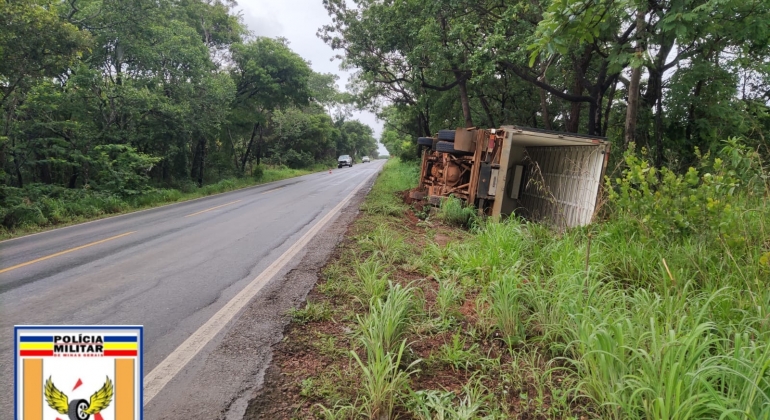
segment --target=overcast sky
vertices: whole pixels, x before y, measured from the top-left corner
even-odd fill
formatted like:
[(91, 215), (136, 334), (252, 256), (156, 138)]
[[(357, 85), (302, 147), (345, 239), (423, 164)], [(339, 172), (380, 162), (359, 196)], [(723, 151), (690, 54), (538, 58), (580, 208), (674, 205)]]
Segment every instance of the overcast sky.
[[(291, 48), (305, 59), (311, 62), (313, 70), (320, 73), (333, 73), (339, 75), (338, 88), (344, 89), (350, 74), (339, 69), (339, 60), (329, 61), (335, 55), (331, 48), (316, 36), (318, 29), (325, 24), (330, 23), (331, 19), (324, 8), (321, 0), (239, 0), (239, 9), (248, 28), (257, 36), (278, 37), (283, 37), (289, 40)], [(358, 112), (353, 117), (372, 127), (378, 140), (382, 130), (382, 125), (371, 112)], [(380, 145), (380, 153), (387, 153), (384, 146)]]

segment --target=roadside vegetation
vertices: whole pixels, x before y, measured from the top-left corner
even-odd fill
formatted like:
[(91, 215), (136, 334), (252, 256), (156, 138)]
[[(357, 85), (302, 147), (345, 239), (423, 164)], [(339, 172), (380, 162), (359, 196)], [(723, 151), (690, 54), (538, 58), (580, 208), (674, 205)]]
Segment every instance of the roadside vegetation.
[(349, 154), (355, 158), (378, 153), (372, 128), (350, 117), (349, 95), (339, 91), (335, 74), (319, 74), (281, 38), (255, 37), (249, 32), (233, 1), (165, 0), (108, 1), (96, 0), (56, 1), (0, 1), (0, 197), (0, 236), (4, 237), (42, 228), (218, 192), (333, 167), (339, 154)]
[(314, 172), (328, 170), (328, 166), (320, 164), (308, 169), (293, 169), (285, 167), (265, 167), (251, 177), (229, 178), (199, 188), (192, 182), (176, 188), (151, 188), (140, 194), (125, 196), (104, 191), (85, 189), (70, 189), (58, 186), (50, 186), (38, 184), (24, 189), (0, 189), (5, 193), (4, 206), (0, 208), (0, 240), (51, 228), (109, 216), (207, 196), (308, 174)]
[(756, 153), (732, 139), (714, 156), (700, 156), (699, 165), (682, 175), (653, 169), (644, 150), (625, 154), (626, 168), (610, 181), (602, 220), (590, 226), (562, 231), (512, 218), (498, 224), (477, 218), (456, 200), (446, 201), (441, 209), (431, 211), (405, 203), (403, 191), (415, 186), (417, 166), (392, 159), (385, 166), (350, 233), (326, 268), (305, 307), (294, 311), (286, 339), (275, 350), (274, 360), (279, 372), (269, 377), (252, 418), (390, 419), (766, 419), (770, 417), (770, 263), (768, 174)]

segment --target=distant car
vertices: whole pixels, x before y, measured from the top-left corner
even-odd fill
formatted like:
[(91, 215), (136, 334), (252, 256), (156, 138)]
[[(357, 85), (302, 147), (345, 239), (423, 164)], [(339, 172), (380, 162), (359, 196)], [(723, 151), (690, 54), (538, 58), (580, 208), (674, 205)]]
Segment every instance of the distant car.
[(368, 156), (364, 156), (362, 159), (362, 163), (365, 163), (370, 162), (370, 158)]
[(338, 159), (338, 168), (340, 168), (343, 166), (353, 167), (353, 160), (351, 156), (347, 155), (341, 155)]

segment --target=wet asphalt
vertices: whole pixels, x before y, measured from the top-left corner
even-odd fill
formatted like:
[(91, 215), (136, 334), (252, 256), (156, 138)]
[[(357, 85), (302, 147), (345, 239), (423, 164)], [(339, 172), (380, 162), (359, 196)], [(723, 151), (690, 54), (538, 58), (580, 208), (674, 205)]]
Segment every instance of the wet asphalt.
[(287, 311), (301, 303), (316, 280), (316, 274), (340, 240), (384, 160), (286, 180), (214, 196), (0, 242), (0, 270), (18, 267), (0, 274), (0, 413), (13, 413), (13, 325), (144, 325), (144, 374), (149, 372), (360, 184), (365, 184), (351, 201), (254, 299), (145, 407), (144, 419), (240, 419), (261, 381), (270, 359), (270, 346), (281, 338)]

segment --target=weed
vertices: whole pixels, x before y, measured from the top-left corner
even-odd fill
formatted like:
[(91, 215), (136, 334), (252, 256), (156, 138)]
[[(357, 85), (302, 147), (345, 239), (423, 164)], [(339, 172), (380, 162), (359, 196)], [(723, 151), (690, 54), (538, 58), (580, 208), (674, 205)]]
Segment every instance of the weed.
[(341, 347), (336, 337), (336, 336), (327, 334), (317, 333), (317, 337), (318, 339), (315, 344), (316, 348), (318, 349), (319, 353), (327, 357), (332, 358), (338, 357), (346, 353)]
[(474, 343), (466, 350), (466, 340), (459, 334), (453, 334), (451, 342), (443, 344), (439, 349), (438, 355), (437, 359), (444, 363), (451, 365), (455, 369), (462, 369), (467, 370), (474, 366), (480, 357), (478, 349), (479, 347), (477, 343)]
[(373, 357), (380, 351), (387, 353), (391, 352), (399, 341), (400, 342), (409, 325), (409, 317), (413, 309), (413, 289), (391, 284), (385, 298), (372, 301), (369, 314), (363, 317), (357, 317), (362, 341), (369, 357)]
[(446, 318), (457, 315), (456, 307), (459, 302), (463, 299), (464, 295), (463, 291), (455, 281), (451, 279), (447, 279), (439, 281), (439, 288), (436, 299), (436, 307), (438, 314), (441, 318)]
[(403, 392), (407, 389), (409, 377), (415, 372), (414, 368), (421, 360), (416, 360), (404, 369), (400, 368), (401, 361), (407, 342), (403, 340), (393, 353), (387, 352), (382, 348), (370, 349), (366, 363), (363, 362), (355, 352), (350, 352), (360, 368), (362, 375), (363, 394), (367, 413), (369, 419), (386, 420), (393, 418), (393, 410), (397, 400)]
[(380, 226), (364, 237), (359, 243), (363, 251), (370, 251), (388, 265), (392, 265), (404, 261), (406, 250), (406, 245), (403, 239), (386, 226)]
[(408, 404), (410, 411), (417, 420), (435, 420), (439, 419), (466, 420), (481, 418), (482, 411), (489, 403), (488, 399), (484, 394), (486, 390), (477, 379), (473, 379), (464, 386), (462, 396), (458, 399), (454, 393), (448, 391), (424, 390), (411, 393)]
[(307, 302), (306, 307), (299, 309), (290, 309), (289, 314), (294, 322), (302, 325), (313, 322), (327, 321), (331, 319), (331, 310), (329, 306), (326, 302), (317, 303), (311, 302)]
[(437, 218), (450, 225), (472, 228), (478, 224), (478, 218), (476, 210), (473, 206), (466, 206), (460, 199), (450, 196), (442, 201), (439, 210), (437, 214)]
[(489, 295), (491, 302), (490, 308), (497, 327), (502, 336), (503, 341), (510, 347), (520, 342), (524, 337), (524, 325), (522, 317), (522, 309), (520, 301), (520, 286), (521, 282), (518, 276), (512, 273), (508, 273), (500, 277), (498, 281), (492, 284), (489, 290)]
[(377, 300), (384, 296), (388, 288), (388, 275), (385, 271), (385, 267), (376, 259), (370, 258), (361, 263), (356, 265), (355, 270), (358, 282), (355, 284), (353, 293), (362, 304), (368, 305), (370, 301)]

